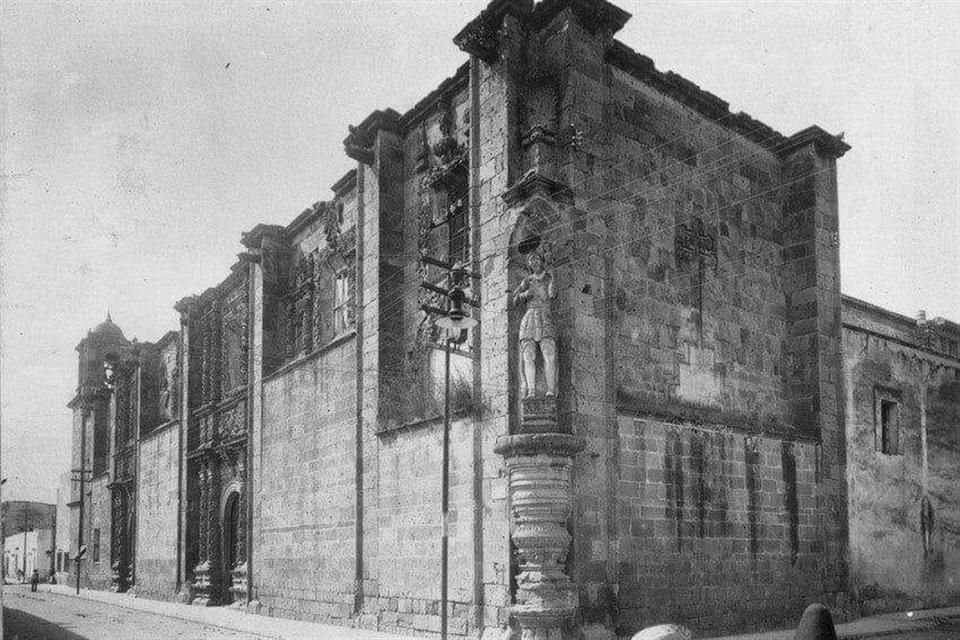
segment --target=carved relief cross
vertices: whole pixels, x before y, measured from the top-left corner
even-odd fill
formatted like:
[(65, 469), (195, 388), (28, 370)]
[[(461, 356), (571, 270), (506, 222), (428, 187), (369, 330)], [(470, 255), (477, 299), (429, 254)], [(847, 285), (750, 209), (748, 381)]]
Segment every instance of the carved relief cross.
[(707, 264), (715, 271), (717, 266), (717, 246), (715, 237), (705, 228), (701, 218), (695, 217), (689, 224), (679, 223), (676, 233), (675, 246), (676, 261), (678, 267), (696, 262), (696, 279), (693, 292), (695, 297), (698, 314), (697, 318), (698, 334), (702, 344), (703, 322), (703, 309), (704, 297), (703, 288)]

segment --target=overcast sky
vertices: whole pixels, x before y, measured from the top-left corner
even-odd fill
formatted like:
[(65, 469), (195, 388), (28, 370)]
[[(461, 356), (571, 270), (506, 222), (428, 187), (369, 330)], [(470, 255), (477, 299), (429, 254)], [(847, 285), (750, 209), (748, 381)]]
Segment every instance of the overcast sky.
[[(341, 151), (347, 128), (378, 108), (408, 109), (467, 59), (452, 43), (452, 38), (486, 3), (432, 0), (293, 3), (275, 2), (3, 2), (0, 6), (2, 69), (2, 279), (2, 474), (8, 478), (3, 498), (53, 501), (57, 476), (68, 469), (71, 415), (66, 406), (76, 385), (76, 343), (110, 311), (129, 339), (155, 340), (178, 324), (173, 302), (222, 280), (239, 249), (239, 233), (261, 222), (286, 224), (311, 203), (330, 197), (329, 186), (353, 165)], [(960, 321), (960, 2), (668, 2), (620, 0), (617, 4), (635, 16), (617, 37), (667, 70), (673, 70), (787, 135), (813, 124), (844, 136), (854, 149), (839, 161), (843, 292), (911, 316), (919, 309)]]

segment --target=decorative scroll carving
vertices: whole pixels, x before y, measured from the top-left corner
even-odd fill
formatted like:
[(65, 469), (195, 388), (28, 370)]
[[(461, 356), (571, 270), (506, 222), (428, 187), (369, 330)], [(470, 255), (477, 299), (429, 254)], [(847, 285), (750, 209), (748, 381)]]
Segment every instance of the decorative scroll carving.
[(116, 366), (115, 373), (116, 386), (114, 390), (116, 411), (115, 416), (115, 430), (114, 435), (115, 447), (119, 449), (127, 446), (134, 437), (135, 433), (136, 389), (136, 366)]
[(221, 368), (222, 388), (226, 392), (243, 385), (247, 383), (248, 330), (248, 299), (246, 282), (242, 281), (231, 294), (224, 304), (222, 313)]
[(131, 447), (121, 452), (118, 452), (115, 457), (115, 482), (125, 482), (135, 480), (135, 473), (134, 452)]
[(206, 515), (210, 507), (210, 479), (209, 466), (207, 460), (201, 460), (199, 464), (198, 475), (198, 483), (200, 490), (200, 507), (199, 530), (199, 553), (201, 561), (207, 558), (209, 554), (208, 536), (209, 530), (208, 521)]
[(246, 402), (241, 402), (219, 414), (220, 440), (222, 442), (228, 441), (246, 435)]
[(500, 34), (503, 18), (507, 15), (513, 15), (521, 19), (531, 11), (533, 6), (532, 0), (502, 0), (492, 3), (476, 18), (465, 26), (453, 39), (455, 45), (465, 52), (476, 57), (490, 65), (497, 63), (500, 58)]
[(212, 521), (211, 513), (217, 511), (213, 506), (213, 470), (210, 460), (204, 458), (199, 461), (198, 470), (198, 482), (200, 490), (200, 507), (198, 515), (198, 539), (199, 563), (194, 569), (194, 580), (193, 585), (194, 595), (193, 604), (204, 606), (215, 603), (213, 555), (212, 541), (216, 523)]
[(213, 301), (207, 307), (201, 318), (202, 371), (201, 390), (202, 403), (206, 404), (220, 398), (220, 341), (221, 337), (220, 306), (218, 301)]
[(313, 300), (315, 292), (314, 279), (314, 254), (308, 254), (301, 257), (294, 274), (290, 292), (287, 298), (287, 305), (289, 309), (286, 353), (288, 358), (292, 358), (303, 353), (308, 353), (313, 350), (314, 305)]
[(430, 150), (428, 142), (426, 125), (422, 124), (419, 128), (416, 142), (417, 148), (415, 158), (415, 171), (422, 172), (429, 168), (430, 164)]
[[(133, 478), (132, 471), (125, 481), (111, 483), (109, 487), (111, 494), (111, 581), (112, 589), (116, 592), (126, 592), (131, 585), (132, 572), (134, 559), (133, 550), (133, 523), (132, 510), (134, 501), (132, 495)], [(130, 460), (133, 456), (127, 456)]]

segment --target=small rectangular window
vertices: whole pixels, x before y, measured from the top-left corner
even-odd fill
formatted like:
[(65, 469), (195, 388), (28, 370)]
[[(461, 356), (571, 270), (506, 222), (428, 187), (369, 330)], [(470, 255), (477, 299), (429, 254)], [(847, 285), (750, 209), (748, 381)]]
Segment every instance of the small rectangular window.
[(93, 532), (92, 555), (92, 562), (100, 562), (100, 528), (95, 528)]
[(875, 439), (877, 451), (886, 455), (898, 455), (902, 454), (901, 445), (900, 412), (900, 394), (898, 390), (881, 387), (875, 387)]

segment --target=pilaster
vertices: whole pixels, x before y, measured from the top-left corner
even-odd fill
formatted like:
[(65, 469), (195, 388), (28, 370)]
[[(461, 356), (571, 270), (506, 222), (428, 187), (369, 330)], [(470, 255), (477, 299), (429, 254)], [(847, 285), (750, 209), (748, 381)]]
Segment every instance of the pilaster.
[(847, 519), (845, 443), (841, 344), (841, 309), (836, 162), (850, 147), (841, 140), (817, 127), (811, 127), (790, 137), (782, 150), (783, 174), (784, 279), (787, 310), (788, 396), (790, 400), (793, 422), (800, 431), (820, 440), (820, 479), (817, 495), (817, 511), (823, 515), (822, 530), (818, 536), (825, 541), (827, 556), (836, 571), (824, 577), (826, 591), (841, 591), (846, 587)]

